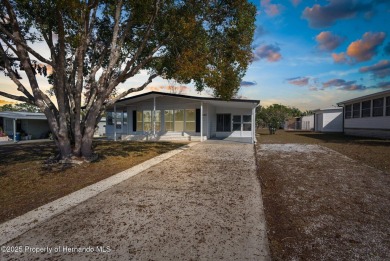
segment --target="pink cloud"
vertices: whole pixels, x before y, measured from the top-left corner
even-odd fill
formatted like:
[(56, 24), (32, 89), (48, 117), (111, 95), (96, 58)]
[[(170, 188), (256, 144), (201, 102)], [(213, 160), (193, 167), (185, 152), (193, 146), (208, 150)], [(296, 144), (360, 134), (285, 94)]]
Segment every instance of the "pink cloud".
[(291, 0), (291, 1), (294, 6), (298, 6), (301, 2), (301, 0)]
[(362, 36), (364, 37), (360, 40), (353, 42), (348, 46), (347, 51), (347, 55), (353, 58), (355, 61), (360, 62), (367, 61), (377, 54), (377, 49), (383, 42), (386, 36), (387, 35), (383, 32), (375, 33), (367, 32)]
[(328, 5), (323, 6), (316, 4), (312, 7), (306, 7), (303, 12), (302, 17), (308, 20), (310, 26), (315, 28), (328, 27), (340, 19), (346, 19), (354, 17), (357, 13), (362, 12), (366, 12), (370, 11), (373, 7), (373, 3), (363, 3), (359, 1), (351, 0), (342, 0), (344, 1), (336, 0), (330, 0)]
[(323, 88), (336, 87), (338, 88), (336, 89), (350, 91), (363, 90), (367, 89), (367, 87), (363, 85), (359, 84), (356, 84), (356, 81), (346, 81), (342, 79), (333, 79), (323, 83), (322, 82)]
[(321, 50), (326, 51), (331, 51), (337, 48), (344, 40), (345, 39), (336, 35), (335, 35), (328, 31), (323, 31), (325, 32), (322, 32), (316, 36), (316, 40), (318, 44), (318, 48)]
[(346, 54), (343, 52), (338, 54), (336, 53), (332, 53), (332, 56), (335, 63), (347, 63), (348, 61)]
[(259, 46), (255, 51), (253, 55), (253, 60), (256, 61), (263, 59), (267, 59), (270, 62), (274, 62), (279, 61), (282, 57), (282, 55), (280, 53), (280, 49), (278, 46), (274, 45), (261, 45), (263, 46)]
[(264, 12), (269, 16), (274, 17), (272, 16), (276, 16), (280, 14), (282, 9), (282, 5), (278, 4), (271, 4), (271, 0), (261, 0), (260, 3), (262, 8), (264, 8)]
[(311, 78), (307, 77), (297, 77), (293, 78), (287, 79), (288, 83), (298, 86), (307, 86), (309, 83), (309, 79)]
[(363, 67), (359, 69), (359, 72), (364, 73), (368, 72), (372, 73), (375, 77), (382, 78), (384, 78), (390, 76), (390, 60), (382, 60), (377, 63), (371, 66), (369, 66)]

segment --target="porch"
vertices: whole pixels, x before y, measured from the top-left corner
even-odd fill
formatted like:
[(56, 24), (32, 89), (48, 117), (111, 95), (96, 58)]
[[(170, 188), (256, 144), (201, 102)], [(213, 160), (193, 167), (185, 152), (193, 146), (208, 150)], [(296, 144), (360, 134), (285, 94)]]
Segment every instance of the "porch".
[(115, 140), (136, 140), (159, 141), (204, 141), (208, 139), (216, 138), (221, 139), (228, 138), (248, 140), (253, 143), (255, 140), (255, 109), (260, 101), (240, 100), (223, 101), (213, 98), (199, 97), (155, 92), (151, 92), (121, 100), (112, 107), (107, 110), (106, 120), (106, 133), (108, 138)]

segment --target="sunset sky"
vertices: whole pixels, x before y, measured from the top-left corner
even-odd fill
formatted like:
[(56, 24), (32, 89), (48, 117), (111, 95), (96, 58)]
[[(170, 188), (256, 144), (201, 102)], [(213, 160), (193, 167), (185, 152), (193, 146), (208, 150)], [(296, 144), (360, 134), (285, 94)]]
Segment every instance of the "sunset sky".
[[(252, 1), (258, 9), (255, 38), (253, 44), (254, 60), (242, 82), (242, 87), (239, 94), (250, 99), (260, 99), (262, 105), (266, 106), (275, 103), (296, 107), (305, 110), (330, 107), (341, 101), (352, 98), (385, 90), (390, 88), (390, 1), (386, 0), (317, 0), (284, 0), (280, 1), (272, 0), (258, 0)], [(147, 76), (145, 71), (137, 77), (129, 80), (120, 88), (136, 87), (143, 83)], [(16, 94), (12, 83), (1, 73), (0, 78), (0, 88)], [(162, 87), (163, 91), (167, 91), (167, 82), (158, 78), (150, 85), (149, 90), (157, 90)], [(196, 94), (190, 84), (184, 89), (183, 93)], [(42, 77), (39, 81), (45, 85), (47, 80)], [(0, 105), (5, 98), (0, 97)]]

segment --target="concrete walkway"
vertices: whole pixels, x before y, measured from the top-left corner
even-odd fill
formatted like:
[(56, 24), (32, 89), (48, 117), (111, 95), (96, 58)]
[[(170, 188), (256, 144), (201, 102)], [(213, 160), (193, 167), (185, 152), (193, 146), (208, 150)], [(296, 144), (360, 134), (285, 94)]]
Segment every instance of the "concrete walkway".
[[(0, 260), (150, 260), (270, 260), (269, 255), (260, 185), (256, 173), (253, 145), (223, 141), (207, 141), (192, 147), (91, 198), (64, 212), (46, 221), (1, 247)], [(15, 252), (15, 246), (19, 253), (3, 253), (7, 251)]]

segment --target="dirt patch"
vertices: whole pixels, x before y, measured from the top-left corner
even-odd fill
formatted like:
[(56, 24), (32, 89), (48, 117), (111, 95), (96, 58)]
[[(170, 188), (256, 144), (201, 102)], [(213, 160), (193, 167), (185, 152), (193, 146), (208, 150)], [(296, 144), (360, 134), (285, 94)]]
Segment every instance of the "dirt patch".
[(390, 173), (390, 140), (385, 140), (352, 136), (345, 135), (341, 133), (326, 133), (304, 132), (287, 132), (282, 130), (278, 130), (275, 135), (269, 135), (267, 130), (264, 129), (259, 132), (260, 135), (256, 137), (260, 143), (267, 144), (287, 144), (285, 143), (293, 144), (318, 144), (336, 151), (360, 162), (373, 167), (384, 171)]
[[(390, 260), (390, 196), (390, 177), (389, 173), (366, 165), (316, 143), (308, 144), (281, 144), (293, 137), (301, 137), (296, 134), (288, 135), (278, 140), (273, 136), (273, 144), (261, 144), (257, 146), (259, 158), (260, 174), (264, 185), (262, 189), (271, 253), (273, 260)], [(352, 148), (343, 148), (347, 153)]]
[(53, 143), (38, 143), (6, 145), (0, 146), (0, 223), (4, 222), (68, 194), (106, 178), (156, 156), (184, 145), (184, 143), (152, 142), (126, 142), (96, 141), (94, 144), (95, 150), (100, 156), (97, 162), (83, 164), (79, 166), (65, 165), (61, 167), (47, 167), (42, 162), (56, 153), (56, 148)]

